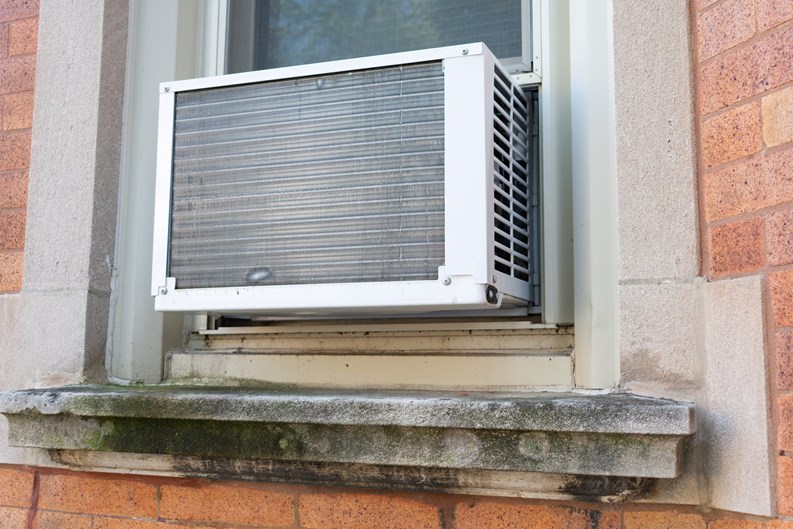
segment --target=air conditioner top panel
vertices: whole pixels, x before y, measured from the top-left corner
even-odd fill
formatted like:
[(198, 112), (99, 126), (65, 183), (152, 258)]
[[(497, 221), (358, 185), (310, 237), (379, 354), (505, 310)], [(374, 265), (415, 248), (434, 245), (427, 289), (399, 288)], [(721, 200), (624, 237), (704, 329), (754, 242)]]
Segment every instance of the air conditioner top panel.
[(201, 78), (160, 83), (160, 93), (176, 92), (261, 82), (281, 79), (321, 75), (328, 73), (359, 70), (406, 64), (410, 64), (433, 61), (454, 57), (481, 55), (487, 48), (483, 42), (382, 55), (286, 67)]

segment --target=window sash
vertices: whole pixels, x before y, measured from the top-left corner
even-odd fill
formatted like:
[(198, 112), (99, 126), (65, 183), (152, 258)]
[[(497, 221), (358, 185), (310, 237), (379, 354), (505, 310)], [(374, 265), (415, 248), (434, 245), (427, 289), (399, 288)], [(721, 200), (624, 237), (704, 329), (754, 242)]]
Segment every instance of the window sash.
[[(389, 53), (484, 41), (513, 74), (538, 73), (539, 59), (537, 36), (533, 22), (539, 11), (539, 0), (502, 0), (498, 2), (484, 2), (473, 0), (440, 3), (423, 0), (403, 0), (399, 2), (356, 2), (352, 0), (336, 0), (330, 4), (327, 0), (224, 0), (227, 23), (224, 31), (225, 65), (219, 72), (231, 73)], [(387, 17), (391, 20), (401, 17), (402, 26), (376, 18)], [(267, 33), (274, 34), (268, 40)]]

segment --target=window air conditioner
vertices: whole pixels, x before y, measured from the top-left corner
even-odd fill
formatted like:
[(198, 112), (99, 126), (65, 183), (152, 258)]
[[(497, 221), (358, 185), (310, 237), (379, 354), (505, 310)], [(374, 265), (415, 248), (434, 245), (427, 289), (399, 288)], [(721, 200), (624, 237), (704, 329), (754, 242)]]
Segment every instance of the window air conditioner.
[(152, 289), (156, 310), (219, 313), (309, 315), (428, 312), (527, 307), (534, 302), (532, 199), (529, 131), (533, 110), (526, 95), (482, 43), (166, 83), (160, 86), (160, 102)]

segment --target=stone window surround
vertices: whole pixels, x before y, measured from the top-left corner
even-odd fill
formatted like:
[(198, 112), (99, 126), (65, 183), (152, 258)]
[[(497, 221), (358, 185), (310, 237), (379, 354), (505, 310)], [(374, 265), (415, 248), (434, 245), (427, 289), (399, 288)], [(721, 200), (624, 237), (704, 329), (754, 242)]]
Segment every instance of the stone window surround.
[[(603, 154), (586, 150), (587, 137), (602, 129), (602, 123), (581, 123), (572, 136), (574, 186), (592, 187), (576, 192), (576, 208), (593, 218), (610, 217), (596, 214), (598, 190), (615, 190), (614, 224), (616, 242), (609, 252), (576, 251), (576, 288), (599, 300), (597, 288), (616, 289), (613, 299), (619, 299), (619, 345), (623, 388), (670, 395), (684, 383), (707, 390), (696, 394), (703, 424), (718, 411), (734, 428), (756, 423), (752, 435), (759, 443), (706, 426), (703, 443), (720, 449), (708, 452), (712, 481), (742, 483), (741, 493), (716, 487), (709, 491), (711, 506), (764, 514), (772, 511), (766, 411), (761, 284), (753, 278), (706, 284), (699, 277), (691, 90), (687, 10), (677, 5), (655, 10), (616, 0), (613, 23), (614, 85), (572, 94), (572, 116), (613, 89), (616, 160), (614, 174), (589, 174), (590, 163)], [(88, 5), (42, 5), (23, 291), (0, 300), (0, 307), (14, 331), (2, 335), (4, 349), (17, 351), (14, 364), (3, 379), (3, 388), (40, 387), (102, 379), (116, 208), (120, 130), (127, 28), (126, 9), (111, 1)], [(726, 363), (747, 368), (751, 395), (737, 406), (726, 395)], [(657, 500), (698, 503), (697, 494), (673, 484)], [(38, 451), (3, 449), (6, 462), (47, 462)], [(571, 28), (586, 30), (586, 3), (572, 0)], [(666, 100), (676, 109), (662, 120), (650, 120), (645, 113), (658, 100)], [(590, 240), (582, 229), (593, 229), (595, 223), (576, 223), (577, 251)], [(597, 336), (576, 320), (577, 339)], [(48, 314), (48, 332), (42, 335), (36, 325), (42, 314)], [(574, 77), (588, 70), (583, 54), (580, 63), (573, 62)], [(723, 309), (728, 300), (743, 308), (736, 315)], [(659, 348), (672, 348), (668, 359), (653, 358)], [(747, 454), (725, 465), (738, 446)], [(733, 354), (735, 340), (746, 350), (743, 357)], [(675, 328), (695, 315), (691, 330)], [(617, 271), (614, 283), (602, 280), (611, 270)], [(603, 350), (605, 345), (592, 338), (592, 349)], [(666, 154), (657, 138), (669, 139)], [(100, 20), (104, 23), (86, 27), (84, 20)], [(669, 217), (681, 221), (670, 226)], [(719, 352), (722, 362), (713, 361)]]

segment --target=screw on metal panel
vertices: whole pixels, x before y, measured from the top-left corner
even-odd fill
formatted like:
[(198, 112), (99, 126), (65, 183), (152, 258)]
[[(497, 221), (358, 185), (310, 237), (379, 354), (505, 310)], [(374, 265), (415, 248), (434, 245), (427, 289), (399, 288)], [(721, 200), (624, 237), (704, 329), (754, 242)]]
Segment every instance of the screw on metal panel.
[(486, 299), (488, 303), (493, 304), (498, 304), (498, 291), (495, 287), (491, 285), (487, 285), (486, 290)]
[(462, 51), (462, 55), (467, 55), (469, 52), (470, 51), (466, 48), (463, 48)]
[(446, 286), (450, 285), (452, 281), (450, 277), (444, 277), (442, 281), (443, 285), (447, 285)]
[(159, 292), (159, 294), (164, 295), (168, 293), (168, 289), (165, 287), (160, 287)]
[(497, 282), (497, 276), (494, 274), (492, 277), (492, 282), (495, 283)]
[(164, 92), (170, 92), (170, 87), (166, 86), (165, 88), (164, 86)]

